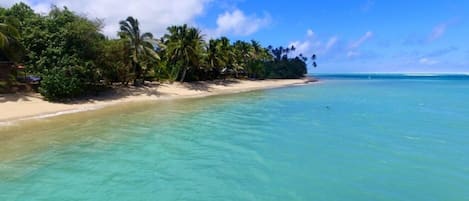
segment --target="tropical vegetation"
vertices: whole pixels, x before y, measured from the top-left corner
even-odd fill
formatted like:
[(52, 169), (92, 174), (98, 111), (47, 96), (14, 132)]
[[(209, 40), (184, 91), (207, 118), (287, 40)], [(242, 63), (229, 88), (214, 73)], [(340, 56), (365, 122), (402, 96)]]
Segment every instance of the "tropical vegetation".
[(8, 60), (25, 66), (28, 73), (39, 76), (43, 79), (39, 91), (47, 99), (55, 101), (78, 97), (96, 92), (111, 85), (119, 83), (126, 87), (131, 83), (136, 86), (141, 86), (147, 81), (177, 81), (184, 82), (232, 78), (247, 79), (288, 78), (299, 78), (304, 76), (307, 72), (306, 68), (307, 58), (302, 55), (291, 57), (294, 47), (264, 47), (257, 41), (231, 41), (226, 37), (222, 37), (209, 39), (198, 29), (185, 24), (167, 27), (167, 33), (156, 39), (152, 33), (143, 33), (138, 20), (130, 16), (119, 22), (120, 28), (117, 38), (108, 38), (100, 32), (103, 24), (100, 20), (91, 20), (75, 13), (67, 8), (53, 7), (49, 13), (45, 15), (36, 14), (27, 4), (19, 3), (9, 8), (0, 8), (0, 60)]

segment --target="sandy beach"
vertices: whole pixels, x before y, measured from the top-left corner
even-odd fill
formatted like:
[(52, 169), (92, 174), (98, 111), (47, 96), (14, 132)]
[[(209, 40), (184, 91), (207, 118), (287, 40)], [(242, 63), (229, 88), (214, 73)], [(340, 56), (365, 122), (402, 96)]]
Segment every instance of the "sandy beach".
[(283, 80), (263, 80), (259, 81), (239, 80), (214, 81), (190, 83), (161, 83), (163, 84), (155, 83), (149, 84), (143, 87), (120, 87), (113, 90), (85, 100), (79, 100), (68, 103), (54, 103), (44, 100), (41, 95), (37, 93), (19, 94), (0, 94), (0, 124), (3, 124), (15, 121), (49, 117), (97, 109), (112, 105), (138, 101), (152, 101), (174, 99), (191, 98), (233, 93), (243, 92), (263, 89), (274, 88), (304, 84), (311, 81), (307, 79), (285, 79)]

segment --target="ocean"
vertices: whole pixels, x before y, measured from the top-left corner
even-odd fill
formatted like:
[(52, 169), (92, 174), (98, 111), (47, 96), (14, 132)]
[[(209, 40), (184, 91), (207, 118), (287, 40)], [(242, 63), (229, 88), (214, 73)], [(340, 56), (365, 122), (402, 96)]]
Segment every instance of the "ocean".
[(75, 200), (105, 201), (188, 200), (214, 201), (223, 200), (263, 200), (346, 201), (355, 200), (390, 201), (469, 201), (469, 75), (342, 74), (317, 75), (321, 82), (308, 85), (194, 99), (135, 103), (86, 112), (27, 122), (0, 128), (0, 201), (19, 201), (42, 200), (52, 201)]

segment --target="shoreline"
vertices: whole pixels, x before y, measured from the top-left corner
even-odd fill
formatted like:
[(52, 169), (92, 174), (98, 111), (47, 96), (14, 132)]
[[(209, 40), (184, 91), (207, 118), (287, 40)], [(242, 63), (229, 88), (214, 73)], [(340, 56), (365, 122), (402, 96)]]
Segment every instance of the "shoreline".
[(143, 87), (120, 87), (115, 89), (87, 99), (74, 101), (67, 103), (55, 103), (44, 100), (41, 95), (36, 93), (20, 94), (1, 94), (0, 97), (0, 126), (7, 126), (22, 121), (49, 118), (64, 115), (100, 109), (111, 106), (134, 102), (184, 99), (199, 98), (218, 95), (232, 94), (259, 90), (303, 85), (318, 81), (312, 78), (302, 78), (300, 79), (280, 79), (258, 80), (254, 81), (246, 80), (229, 80), (209, 81), (189, 83), (152, 83)]

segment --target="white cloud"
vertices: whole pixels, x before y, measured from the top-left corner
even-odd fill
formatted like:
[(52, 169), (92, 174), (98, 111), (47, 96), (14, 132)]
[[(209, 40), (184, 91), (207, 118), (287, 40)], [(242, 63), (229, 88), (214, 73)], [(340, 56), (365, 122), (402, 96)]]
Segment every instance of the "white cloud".
[(438, 61), (425, 57), (423, 59), (422, 57), (419, 61), (420, 64), (429, 65), (433, 65), (438, 63)]
[(0, 3), (0, 7), (9, 7), (13, 5), (15, 3), (19, 1), (15, 0), (2, 0)]
[(357, 51), (348, 51), (347, 53), (347, 57), (350, 58), (356, 57), (361, 55), (361, 53)]
[(322, 58), (326, 57), (331, 58), (336, 56), (337, 54), (336, 53), (341, 51), (342, 49), (340, 46), (339, 39), (337, 36), (333, 36), (329, 38), (325, 41), (321, 41), (321, 39), (315, 36), (316, 37), (308, 37), (307, 39), (303, 40), (294, 41), (289, 43), (288, 47), (292, 46), (292, 44), (296, 48), (295, 52), (291, 53), (291, 56), (296, 56), (300, 54), (302, 54), (306, 56), (309, 55), (316, 54)]
[(327, 51), (331, 49), (337, 44), (338, 38), (339, 37), (334, 36), (330, 38), (327, 43), (325, 47), (325, 51)]
[(307, 35), (308, 37), (312, 37), (316, 34), (312, 31), (314, 30), (308, 29), (307, 31)]
[(368, 0), (363, 4), (361, 5), (361, 9), (363, 12), (367, 12), (374, 6), (375, 2), (372, 0)]
[(294, 41), (289, 43), (288, 47), (294, 46), (295, 47), (295, 51), (292, 53), (292, 56), (298, 56), (296, 55), (302, 54), (306, 55), (308, 54), (312, 54), (311, 50), (314, 48), (315, 49), (320, 46), (321, 46), (321, 42), (315, 40), (315, 34), (312, 29), (307, 29), (306, 32), (307, 39), (303, 41)]
[[(165, 0), (136, 0), (131, 2), (127, 0), (44, 0), (39, 3), (32, 3), (38, 1), (28, 0), (27, 2), (34, 10), (41, 12), (47, 12), (52, 4), (61, 7), (66, 6), (72, 10), (85, 15), (91, 18), (96, 18), (103, 19), (105, 23), (103, 31), (106, 35), (115, 36), (119, 28), (118, 21), (123, 20), (129, 16), (133, 16), (139, 20), (142, 30), (152, 32), (159, 36), (165, 32), (167, 26), (186, 23), (193, 24), (196, 17), (202, 14), (207, 5), (212, 0), (175, 0), (171, 1)], [(2, 4), (9, 6), (16, 2), (20, 2), (17, 0), (2, 0)]]
[(350, 45), (350, 48), (353, 49), (359, 48), (362, 44), (374, 36), (373, 32), (369, 31), (367, 32), (361, 37), (357, 40), (352, 42)]
[(230, 34), (242, 36), (246, 36), (252, 34), (256, 32), (260, 29), (268, 25), (271, 20), (270, 15), (266, 14), (262, 17), (257, 17), (256, 15), (252, 15), (248, 16), (244, 14), (244, 12), (238, 9), (236, 9), (231, 12), (228, 11), (218, 16), (216, 23), (217, 23), (217, 27), (215, 30), (209, 31), (210, 35), (218, 36), (224, 34)]
[(434, 27), (428, 38), (428, 41), (432, 42), (442, 37), (444, 34), (447, 28), (448, 24), (447, 23), (443, 23)]
[[(301, 40), (290, 42), (290, 45), (293, 45), (298, 48), (296, 53), (302, 53), (306, 55), (316, 54), (323, 62), (327, 62), (348, 61), (352, 60), (368, 58), (372, 58), (376, 56), (376, 52), (361, 50), (361, 47), (374, 36), (374, 33), (370, 31), (364, 33), (361, 37), (355, 40), (345, 40), (335, 35), (330, 36), (326, 38), (319, 35), (314, 34), (314, 37), (307, 37), (303, 40)], [(306, 34), (310, 31), (306, 30)]]
[(298, 41), (294, 41), (289, 44), (288, 47), (294, 46), (296, 51), (291, 54), (295, 56), (297, 55), (302, 54), (308, 54), (311, 47), (310, 42), (308, 41), (302, 41), (304, 42)]

